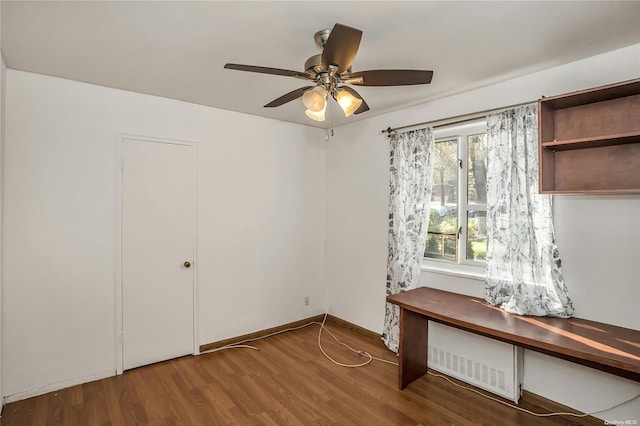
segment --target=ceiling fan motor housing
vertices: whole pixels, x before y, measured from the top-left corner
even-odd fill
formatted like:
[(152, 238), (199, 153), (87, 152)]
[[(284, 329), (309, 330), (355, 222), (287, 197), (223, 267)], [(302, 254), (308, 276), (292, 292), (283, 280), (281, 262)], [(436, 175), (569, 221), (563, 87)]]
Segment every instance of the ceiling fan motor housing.
[(305, 62), (305, 66), (304, 67), (305, 71), (313, 75), (317, 74), (318, 72), (322, 71), (322, 54), (318, 54), (311, 57)]

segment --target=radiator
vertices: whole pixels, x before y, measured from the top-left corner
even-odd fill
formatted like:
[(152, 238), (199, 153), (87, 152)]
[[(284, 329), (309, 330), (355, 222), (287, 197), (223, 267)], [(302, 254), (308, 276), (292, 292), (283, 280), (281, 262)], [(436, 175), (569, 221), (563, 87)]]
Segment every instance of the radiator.
[(436, 323), (429, 322), (428, 367), (437, 371), (493, 393), (517, 403), (521, 395), (521, 387), (523, 379), (523, 351), (520, 347), (480, 336)]

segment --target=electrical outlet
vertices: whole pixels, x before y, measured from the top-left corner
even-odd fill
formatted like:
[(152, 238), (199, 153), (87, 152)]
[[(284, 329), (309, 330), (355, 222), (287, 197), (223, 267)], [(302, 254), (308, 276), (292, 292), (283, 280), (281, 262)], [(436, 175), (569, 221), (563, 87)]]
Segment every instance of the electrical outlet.
[(310, 304), (310, 296), (305, 296), (304, 301), (304, 305), (307, 306)]

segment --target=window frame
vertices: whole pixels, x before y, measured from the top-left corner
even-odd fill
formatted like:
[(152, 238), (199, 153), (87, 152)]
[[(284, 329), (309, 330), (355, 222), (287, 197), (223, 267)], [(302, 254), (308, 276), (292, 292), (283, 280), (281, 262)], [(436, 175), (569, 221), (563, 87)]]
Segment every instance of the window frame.
[(459, 166), (457, 184), (457, 199), (458, 247), (457, 260), (452, 260), (424, 257), (421, 264), (422, 270), (475, 279), (484, 280), (486, 276), (486, 262), (467, 259), (466, 243), (468, 234), (468, 211), (472, 210), (487, 212), (487, 205), (469, 203), (468, 194), (469, 155), (468, 146), (468, 137), (480, 133), (487, 132), (487, 120), (483, 118), (469, 123), (449, 125), (434, 129), (435, 143), (457, 139), (457, 157)]

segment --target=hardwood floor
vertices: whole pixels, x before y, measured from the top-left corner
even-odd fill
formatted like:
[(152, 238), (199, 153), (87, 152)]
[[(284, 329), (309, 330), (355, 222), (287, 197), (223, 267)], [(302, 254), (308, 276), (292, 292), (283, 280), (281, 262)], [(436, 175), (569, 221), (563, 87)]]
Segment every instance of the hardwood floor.
[[(440, 378), (426, 375), (401, 391), (397, 390), (398, 366), (376, 361), (362, 368), (341, 368), (323, 357), (317, 346), (318, 325), (313, 325), (303, 329), (268, 338), (254, 343), (260, 350), (232, 349), (196, 357), (189, 356), (127, 371), (122, 375), (76, 386), (10, 404), (4, 408), (1, 425), (226, 425), (310, 425), (603, 425), (602, 421), (594, 418), (534, 417), (454, 386)], [(379, 343), (345, 329), (330, 325), (329, 329), (350, 346), (388, 360), (396, 361), (396, 356)], [(339, 345), (328, 334), (323, 334), (323, 348), (338, 361), (346, 363), (361, 363), (366, 357), (351, 352)], [(524, 397), (519, 406), (533, 411), (544, 412), (548, 409), (567, 410), (560, 406), (540, 408), (540, 399)]]

